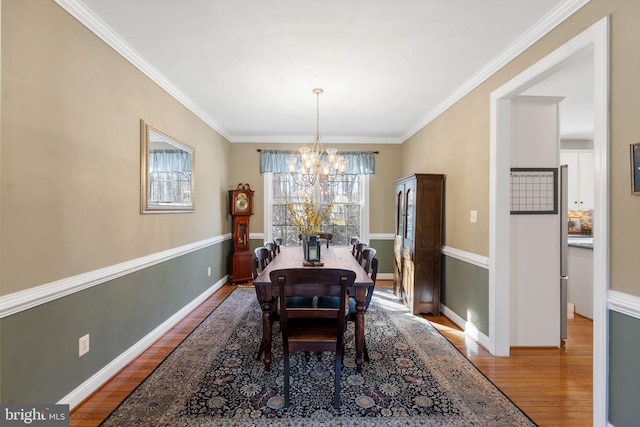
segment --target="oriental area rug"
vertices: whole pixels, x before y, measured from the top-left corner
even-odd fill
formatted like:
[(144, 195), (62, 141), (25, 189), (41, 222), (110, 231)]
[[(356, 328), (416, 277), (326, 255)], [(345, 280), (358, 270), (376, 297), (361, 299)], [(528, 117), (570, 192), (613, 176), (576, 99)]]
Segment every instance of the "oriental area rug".
[(358, 374), (355, 368), (354, 325), (349, 323), (341, 385), (341, 408), (333, 409), (334, 359), (333, 353), (323, 353), (319, 359), (314, 355), (307, 360), (304, 353), (291, 353), (291, 406), (284, 409), (282, 353), (279, 323), (274, 321), (273, 364), (270, 372), (265, 372), (263, 362), (255, 359), (261, 338), (261, 312), (253, 287), (238, 287), (221, 305), (212, 312), (104, 422), (102, 426), (323, 426), (536, 426), (533, 422), (481, 373), (425, 319), (411, 315), (389, 289), (376, 290), (366, 315), (366, 341), (370, 359)]

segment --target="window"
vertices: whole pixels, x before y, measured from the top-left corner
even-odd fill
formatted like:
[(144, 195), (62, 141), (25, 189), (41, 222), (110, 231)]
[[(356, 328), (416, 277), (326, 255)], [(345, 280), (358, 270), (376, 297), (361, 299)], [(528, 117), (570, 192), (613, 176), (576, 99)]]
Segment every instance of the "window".
[(285, 196), (291, 202), (303, 202), (305, 197), (311, 197), (320, 204), (332, 202), (330, 216), (323, 225), (321, 231), (333, 234), (333, 244), (338, 245), (348, 245), (352, 236), (358, 236), (361, 241), (369, 241), (369, 175), (375, 173), (375, 151), (344, 151), (339, 153), (347, 159), (346, 173), (340, 180), (327, 188), (318, 187), (313, 189), (295, 184), (288, 173), (287, 160), (293, 155), (298, 155), (296, 151), (268, 150), (260, 150), (260, 172), (264, 177), (264, 241), (271, 240), (275, 237), (282, 237), (285, 245), (300, 245), (297, 230), (291, 223), (284, 200)]
[(368, 233), (368, 210), (365, 205), (368, 200), (368, 175), (356, 175), (346, 174), (328, 187), (321, 187), (317, 184), (312, 188), (295, 184), (288, 173), (274, 173), (265, 173), (265, 240), (270, 240), (276, 237), (282, 237), (285, 246), (294, 246), (300, 244), (298, 230), (290, 223), (290, 215), (285, 204), (285, 198), (291, 203), (302, 203), (306, 197), (312, 197), (322, 207), (332, 201), (332, 205), (329, 216), (323, 223), (321, 231), (333, 234), (333, 245), (349, 245), (351, 236), (358, 236), (363, 240)]

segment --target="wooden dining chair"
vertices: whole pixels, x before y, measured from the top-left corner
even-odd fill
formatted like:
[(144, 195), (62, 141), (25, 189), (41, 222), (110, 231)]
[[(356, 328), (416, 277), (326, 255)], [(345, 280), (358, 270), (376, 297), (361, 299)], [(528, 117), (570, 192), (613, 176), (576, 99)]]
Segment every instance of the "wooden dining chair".
[(361, 264), (363, 267), (364, 271), (368, 274), (370, 270), (372, 261), (376, 255), (377, 252), (375, 248), (368, 247), (362, 250), (360, 265)]
[(264, 247), (269, 251), (269, 262), (273, 260), (277, 255), (277, 246), (273, 241), (269, 241), (264, 243)]
[(265, 246), (259, 247), (254, 250), (255, 255), (254, 268), (253, 270), (254, 280), (260, 272), (268, 265), (269, 261), (269, 251)]
[(356, 247), (359, 241), (359, 238), (356, 236), (354, 236), (350, 238), (350, 245), (352, 246), (352, 250), (351, 252), (354, 257), (355, 257), (356, 251)]
[[(370, 267), (372, 284), (367, 287), (367, 292), (364, 304), (364, 312), (366, 313), (370, 304), (375, 289), (378, 267), (378, 259), (374, 257), (371, 260)], [(329, 307), (334, 308), (338, 306), (337, 298), (331, 297), (318, 297), (316, 305), (321, 308), (327, 308)], [(356, 302), (354, 297), (349, 297), (348, 302), (348, 311), (347, 320), (355, 323), (356, 317)], [(366, 345), (366, 341), (365, 339), (364, 352), (364, 359), (367, 363), (370, 361)]]
[(362, 260), (362, 251), (366, 248), (368, 247), (368, 243), (364, 242), (358, 242), (356, 245), (355, 255), (354, 255), (357, 261), (361, 264)]
[(332, 243), (333, 236), (332, 233), (327, 233), (321, 232), (317, 234), (320, 239), (324, 239), (326, 242), (326, 247), (329, 248), (329, 244)]
[(285, 408), (290, 406), (290, 353), (299, 351), (306, 352), (315, 352), (330, 351), (335, 353), (334, 409), (340, 408), (340, 382), (344, 351), (344, 334), (346, 327), (346, 315), (348, 304), (347, 288), (353, 285), (356, 275), (350, 270), (324, 268), (318, 269), (295, 268), (271, 271), (270, 276), (272, 283), (277, 283), (280, 301), (286, 301), (290, 297), (323, 297), (338, 298), (339, 304), (334, 308), (302, 307), (290, 307), (288, 303), (280, 305), (280, 327), (282, 335), (283, 352)]
[(283, 245), (283, 240), (281, 237), (277, 237), (273, 240), (276, 245), (276, 252), (279, 254), (281, 250), (281, 246)]

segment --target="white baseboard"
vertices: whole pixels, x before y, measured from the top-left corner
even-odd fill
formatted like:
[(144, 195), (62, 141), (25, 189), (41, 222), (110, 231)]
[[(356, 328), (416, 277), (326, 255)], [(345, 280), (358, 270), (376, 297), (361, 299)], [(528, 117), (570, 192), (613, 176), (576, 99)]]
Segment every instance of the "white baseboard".
[(452, 310), (447, 307), (443, 304), (441, 304), (441, 313), (443, 314), (452, 321), (459, 327), (463, 330), (465, 334), (482, 346), (482, 347), (486, 349), (490, 348), (490, 342), (489, 337), (484, 334), (477, 329), (476, 326), (471, 323), (466, 321)]
[(152, 345), (156, 341), (176, 325), (193, 310), (227, 282), (227, 276), (225, 276), (195, 299), (181, 309), (156, 328), (87, 380), (70, 393), (61, 399), (57, 404), (68, 404), (71, 410), (78, 405), (121, 370)]

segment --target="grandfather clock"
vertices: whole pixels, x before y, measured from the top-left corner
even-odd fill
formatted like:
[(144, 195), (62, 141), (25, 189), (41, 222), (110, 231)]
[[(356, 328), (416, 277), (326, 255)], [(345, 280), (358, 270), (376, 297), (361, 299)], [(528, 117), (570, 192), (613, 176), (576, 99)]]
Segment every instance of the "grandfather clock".
[(251, 252), (249, 244), (249, 230), (250, 216), (253, 215), (253, 197), (254, 191), (250, 189), (249, 184), (244, 184), (240, 183), (235, 190), (229, 190), (230, 207), (230, 211), (232, 218), (232, 254), (230, 262), (230, 282), (234, 283), (251, 281), (253, 279), (252, 272), (253, 253)]

